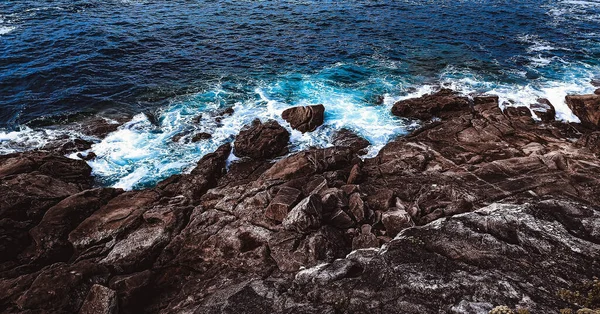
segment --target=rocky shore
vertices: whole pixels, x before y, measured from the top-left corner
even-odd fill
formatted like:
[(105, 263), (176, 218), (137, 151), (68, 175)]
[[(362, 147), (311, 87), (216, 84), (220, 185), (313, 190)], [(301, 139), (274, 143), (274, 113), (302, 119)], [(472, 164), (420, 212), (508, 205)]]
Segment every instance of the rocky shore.
[[(274, 121), (256, 121), (240, 132), (233, 145), (227, 144), (202, 158), (191, 173), (172, 176), (151, 189), (135, 191), (93, 187), (90, 167), (84, 161), (63, 158), (64, 150), (86, 149), (86, 143), (65, 144), (45, 150), (0, 156), (0, 291), (0, 313), (490, 313), (554, 313), (600, 308), (600, 193), (600, 94), (567, 96), (566, 102), (583, 123), (577, 124), (554, 121), (554, 107), (545, 99), (530, 108), (508, 107), (502, 111), (495, 96), (464, 97), (446, 89), (437, 93), (395, 103), (391, 111), (396, 115), (423, 120), (423, 128), (387, 144), (375, 158), (361, 159), (368, 142), (347, 129), (337, 133), (333, 147), (308, 150), (287, 156), (290, 133)], [(310, 132), (323, 122), (324, 106), (287, 109), (283, 119), (302, 132)], [(226, 162), (231, 152), (242, 158), (226, 168)]]

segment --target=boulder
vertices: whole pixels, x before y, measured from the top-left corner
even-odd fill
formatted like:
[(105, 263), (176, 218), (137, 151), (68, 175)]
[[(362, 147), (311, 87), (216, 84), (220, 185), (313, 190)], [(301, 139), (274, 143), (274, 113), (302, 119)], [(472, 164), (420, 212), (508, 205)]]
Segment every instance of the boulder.
[(366, 148), (371, 145), (369, 141), (359, 136), (351, 130), (343, 128), (336, 132), (333, 138), (333, 145), (335, 146), (348, 147), (358, 154), (363, 155), (366, 153)]
[(375, 235), (371, 231), (371, 225), (366, 224), (361, 227), (361, 233), (353, 238), (352, 243), (352, 250), (364, 249), (369, 248), (379, 248), (379, 241)]
[(407, 228), (414, 226), (414, 224), (409, 214), (404, 210), (399, 209), (395, 209), (382, 213), (381, 220), (385, 228), (387, 236), (393, 237), (397, 235), (401, 231)]
[(530, 105), (531, 111), (543, 122), (549, 122), (555, 119), (556, 112), (554, 107), (549, 100), (544, 98), (540, 98), (536, 103)]
[(310, 176), (317, 173), (322, 173), (326, 171), (336, 170), (350, 165), (353, 160), (354, 155), (349, 148), (339, 147), (331, 147), (322, 149), (314, 149), (294, 154), (277, 162), (260, 177), (264, 180), (274, 180), (278, 179), (289, 180)]
[(297, 130), (303, 133), (310, 132), (314, 131), (317, 127), (323, 124), (324, 120), (324, 115), (325, 107), (320, 104), (319, 105), (307, 106), (294, 107), (286, 109), (282, 113), (282, 118), (290, 124), (292, 128)]
[(274, 120), (270, 120), (264, 123), (257, 119), (250, 125), (242, 129), (236, 137), (234, 144), (234, 154), (239, 157), (249, 157), (255, 159), (268, 159), (284, 155), (288, 152), (287, 148), (290, 136), (289, 132), (282, 127)]
[(443, 89), (435, 93), (421, 97), (402, 100), (395, 103), (392, 108), (392, 114), (402, 117), (410, 118), (414, 118), (422, 120), (429, 120), (435, 117), (443, 118), (449, 115), (449, 113), (462, 111), (470, 106), (467, 98), (460, 96), (454, 91), (447, 89)]
[(118, 304), (117, 295), (115, 291), (101, 285), (95, 284), (91, 288), (80, 310), (79, 309), (79, 314), (118, 314)]
[(572, 111), (580, 120), (583, 125), (592, 128), (597, 128), (600, 124), (600, 95), (590, 94), (592, 95), (568, 95), (565, 99), (567, 104)]
[(321, 198), (317, 195), (314, 194), (309, 196), (296, 205), (288, 214), (282, 222), (283, 227), (287, 230), (301, 233), (317, 229), (321, 226), (322, 220), (322, 207)]
[(266, 210), (265, 214), (267, 218), (272, 219), (279, 222), (283, 221), (286, 217), (288, 213), (293, 207), (300, 199), (303, 193), (299, 190), (291, 187), (283, 187), (279, 188), (279, 190), (273, 199), (268, 206)]

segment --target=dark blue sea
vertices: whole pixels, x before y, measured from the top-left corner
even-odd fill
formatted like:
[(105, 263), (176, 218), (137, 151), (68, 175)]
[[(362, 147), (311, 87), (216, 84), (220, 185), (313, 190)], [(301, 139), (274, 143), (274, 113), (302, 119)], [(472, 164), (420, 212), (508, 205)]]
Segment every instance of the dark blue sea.
[[(110, 0), (66, 1), (0, 0), (0, 154), (39, 147), (68, 131), (46, 126), (90, 114), (127, 117), (130, 121), (92, 147), (98, 158), (90, 163), (100, 184), (131, 189), (150, 185), (167, 176), (190, 169), (200, 157), (233, 138), (241, 127), (256, 118), (281, 120), (280, 111), (292, 106), (322, 103), (326, 106), (326, 122), (317, 131), (309, 134), (292, 133), (292, 150), (330, 145), (330, 136), (341, 127), (353, 129), (373, 143), (368, 154), (373, 155), (388, 141), (409, 131), (416, 122), (391, 116), (390, 107), (397, 100), (421, 95), (443, 85), (467, 94), (484, 93), (499, 95), (502, 106), (529, 105), (541, 97), (548, 98), (557, 109), (557, 119), (577, 121), (563, 101), (567, 93), (589, 93), (595, 89), (591, 81), (600, 79), (600, 1), (552, 0), (325, 1), (245, 1), (239, 0), (191, 1)], [(196, 143), (171, 141), (173, 136), (180, 133), (192, 134), (201, 131), (213, 134), (212, 139)], [(217, 123), (209, 115), (232, 106), (236, 113)], [(158, 121), (149, 121), (147, 112), (154, 113)], [(193, 120), (205, 112), (200, 122)]]

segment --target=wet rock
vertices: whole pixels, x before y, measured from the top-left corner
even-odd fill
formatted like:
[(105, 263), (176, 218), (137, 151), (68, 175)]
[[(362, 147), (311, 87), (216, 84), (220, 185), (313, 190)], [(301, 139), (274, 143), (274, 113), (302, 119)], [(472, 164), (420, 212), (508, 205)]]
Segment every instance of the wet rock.
[(192, 141), (194, 143), (202, 140), (206, 140), (212, 138), (212, 135), (208, 133), (204, 132), (203, 132), (195, 134), (191, 139), (191, 143)]
[(366, 152), (365, 148), (369, 147), (371, 143), (367, 140), (359, 136), (351, 130), (344, 128), (342, 128), (334, 135), (333, 140), (333, 144), (336, 146), (345, 147), (349, 147), (355, 152), (363, 156)]
[(396, 235), (401, 231), (407, 228), (413, 227), (414, 225), (410, 216), (405, 210), (395, 209), (382, 213), (382, 222), (386, 230), (388, 236), (394, 237)]
[(323, 124), (324, 120), (324, 115), (325, 107), (320, 104), (320, 105), (297, 107), (288, 108), (282, 112), (282, 118), (290, 124), (292, 128), (297, 130), (303, 133), (310, 132), (314, 131), (317, 127)]
[(284, 155), (288, 152), (287, 147), (289, 140), (289, 132), (279, 125), (276, 121), (272, 120), (263, 123), (256, 118), (251, 124), (240, 131), (234, 142), (234, 154), (239, 157), (249, 157), (255, 159), (268, 159)]
[(115, 132), (127, 119), (127, 117), (123, 117), (119, 119), (110, 119), (102, 117), (97, 116), (81, 122), (80, 131), (84, 134), (88, 136), (92, 136), (101, 139), (105, 137), (110, 133)]
[(289, 187), (281, 187), (273, 199), (270, 203), (266, 210), (265, 215), (269, 218), (279, 222), (283, 221), (286, 217), (288, 213), (293, 207), (300, 199), (302, 195), (301, 191), (297, 189)]
[(596, 89), (594, 93), (594, 94), (599, 95), (600, 95), (600, 88), (598, 89)]
[(161, 182), (157, 185), (157, 189), (163, 196), (170, 196), (183, 195), (194, 202), (199, 201), (200, 197), (209, 189), (216, 186), (220, 178), (224, 175), (226, 167), (226, 162), (230, 154), (231, 150), (230, 144), (224, 144), (218, 148), (215, 152), (205, 155), (197, 164), (190, 174), (184, 175), (175, 175)]
[(421, 97), (398, 101), (392, 106), (392, 114), (402, 117), (413, 118), (424, 120), (429, 120), (435, 117), (443, 118), (450, 113), (460, 111), (470, 106), (467, 98), (459, 96), (453, 91), (447, 89), (443, 89), (435, 93)]
[(283, 227), (287, 230), (301, 233), (317, 229), (321, 226), (322, 220), (322, 207), (321, 198), (317, 195), (313, 194), (303, 200), (292, 209), (285, 218), (282, 223)]
[(95, 284), (91, 288), (80, 310), (79, 309), (79, 314), (118, 314), (118, 304), (116, 292), (108, 288), (101, 285)]
[(53, 148), (52, 145), (44, 147), (45, 150), (54, 150), (61, 155), (65, 155), (76, 152), (83, 151), (90, 149), (93, 143), (93, 142), (77, 138), (72, 140), (68, 141), (57, 148)]
[(78, 152), (77, 157), (85, 161), (89, 161), (95, 159), (97, 156), (94, 152), (90, 152), (85, 155), (81, 154), (83, 153), (79, 153)]
[(549, 122), (554, 120), (556, 114), (554, 106), (550, 103), (549, 99), (541, 98), (535, 103), (530, 105), (530, 108), (537, 117), (541, 119), (542, 122)]
[(592, 95), (568, 95), (565, 99), (567, 104), (576, 116), (580, 119), (582, 124), (587, 127), (596, 128), (600, 125), (600, 95), (590, 94)]

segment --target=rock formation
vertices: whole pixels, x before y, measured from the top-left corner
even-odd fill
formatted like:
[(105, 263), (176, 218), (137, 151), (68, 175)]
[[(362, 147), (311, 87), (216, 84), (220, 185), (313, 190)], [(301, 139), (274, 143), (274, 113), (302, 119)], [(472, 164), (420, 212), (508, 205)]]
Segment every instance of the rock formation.
[(324, 120), (324, 115), (325, 107), (322, 105), (316, 105), (312, 106), (296, 107), (289, 108), (283, 111), (282, 118), (290, 124), (292, 128), (297, 130), (303, 133), (314, 131), (317, 127), (323, 124)]
[(298, 152), (273, 162), (268, 159), (283, 154), (290, 135), (274, 122), (255, 122), (236, 137), (234, 153), (247, 157), (225, 168), (232, 147), (228, 143), (202, 158), (190, 173), (170, 177), (153, 188), (136, 191), (91, 187), (90, 168), (83, 162), (40, 151), (0, 156), (0, 289), (0, 313), (462, 313), (487, 313), (497, 306), (526, 309), (533, 313), (554, 313), (563, 308), (600, 307), (597, 296), (585, 292), (600, 271), (600, 167), (596, 110), (590, 96), (567, 98), (584, 125), (568, 125), (544, 118), (545, 124), (534, 121), (528, 108), (500, 109), (497, 96), (479, 96), (470, 100), (445, 89), (437, 93), (395, 103), (392, 113), (428, 121), (421, 128), (386, 145), (376, 157), (363, 160), (357, 156), (369, 143), (346, 131), (339, 135), (335, 146)]

